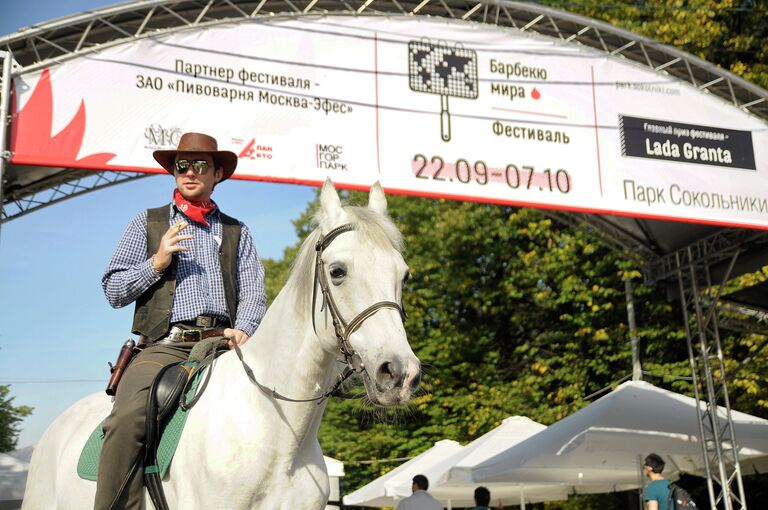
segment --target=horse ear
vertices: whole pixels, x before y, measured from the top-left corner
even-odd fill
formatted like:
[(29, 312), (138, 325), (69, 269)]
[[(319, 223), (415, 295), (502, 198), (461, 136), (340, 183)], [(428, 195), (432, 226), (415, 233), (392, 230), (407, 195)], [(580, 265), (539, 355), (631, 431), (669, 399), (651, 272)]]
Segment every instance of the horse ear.
[(373, 184), (369, 193), (369, 197), (368, 208), (377, 212), (381, 214), (386, 214), (387, 207), (387, 203), (385, 195), (379, 181)]
[(330, 220), (331, 223), (336, 223), (339, 221), (342, 214), (342, 207), (340, 199), (330, 178), (327, 178), (321, 190), (320, 199), (321, 208), (326, 217)]

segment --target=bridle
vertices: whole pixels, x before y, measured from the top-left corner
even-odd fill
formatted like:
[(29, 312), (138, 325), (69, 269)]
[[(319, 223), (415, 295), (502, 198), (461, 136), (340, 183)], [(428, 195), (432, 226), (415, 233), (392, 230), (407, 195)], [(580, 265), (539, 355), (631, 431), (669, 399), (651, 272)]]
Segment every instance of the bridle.
[(313, 328), (317, 335), (314, 311), (316, 307), (317, 287), (320, 287), (323, 299), (320, 311), (326, 310), (330, 313), (338, 345), (348, 367), (352, 367), (355, 372), (363, 372), (365, 368), (359, 355), (352, 347), (349, 341), (349, 337), (362, 326), (363, 322), (372, 316), (378, 311), (387, 308), (392, 308), (399, 312), (403, 322), (408, 318), (403, 305), (390, 301), (380, 301), (363, 310), (349, 322), (343, 318), (333, 297), (325, 272), (322, 257), (323, 252), (337, 236), (343, 233), (352, 231), (357, 228), (352, 224), (344, 224), (332, 230), (318, 240), (315, 246), (316, 256), (313, 290), (312, 312)]
[(315, 313), (318, 286), (323, 298), (320, 311), (326, 310), (330, 313), (335, 334), (340, 352), (344, 356), (345, 368), (331, 387), (320, 396), (306, 399), (295, 399), (283, 396), (275, 390), (267, 387), (258, 382), (252, 370), (244, 361), (240, 347), (234, 342), (234, 349), (243, 366), (247, 376), (262, 392), (277, 399), (292, 402), (309, 402), (316, 401), (320, 404), (335, 393), (344, 381), (355, 373), (361, 373), (367, 371), (359, 354), (354, 350), (349, 342), (349, 337), (362, 326), (365, 321), (380, 310), (388, 308), (398, 310), (404, 323), (407, 317), (403, 304), (399, 304), (392, 301), (380, 301), (368, 307), (356, 315), (349, 323), (343, 318), (333, 297), (325, 272), (325, 267), (322, 257), (323, 251), (341, 234), (356, 230), (356, 226), (352, 224), (345, 224), (333, 229), (319, 239), (315, 245), (316, 255), (313, 286), (312, 315), (313, 329), (317, 335), (315, 320)]

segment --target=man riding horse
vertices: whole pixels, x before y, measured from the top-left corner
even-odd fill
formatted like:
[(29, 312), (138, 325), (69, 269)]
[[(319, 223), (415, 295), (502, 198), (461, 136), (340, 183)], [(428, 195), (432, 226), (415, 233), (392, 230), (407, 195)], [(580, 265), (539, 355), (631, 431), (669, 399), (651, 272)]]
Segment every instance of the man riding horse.
[(218, 151), (217, 141), (213, 137), (197, 133), (185, 133), (180, 139), (177, 149), (156, 151), (152, 155), (166, 171), (175, 177), (175, 188), (171, 204), (141, 212), (129, 224), (102, 279), (104, 291), (111, 306), (118, 308), (136, 302), (132, 333), (139, 334), (144, 347), (127, 368), (117, 389), (112, 411), (103, 424), (104, 442), (99, 462), (95, 509), (140, 509), (142, 505), (143, 448), (145, 437), (145, 414), (149, 389), (156, 375), (167, 365), (186, 360), (195, 342), (214, 336), (224, 336), (241, 346), (253, 335), (266, 311), (264, 272), (248, 229), (243, 223), (221, 212), (211, 197), (215, 185), (233, 175), (238, 158), (232, 151)]

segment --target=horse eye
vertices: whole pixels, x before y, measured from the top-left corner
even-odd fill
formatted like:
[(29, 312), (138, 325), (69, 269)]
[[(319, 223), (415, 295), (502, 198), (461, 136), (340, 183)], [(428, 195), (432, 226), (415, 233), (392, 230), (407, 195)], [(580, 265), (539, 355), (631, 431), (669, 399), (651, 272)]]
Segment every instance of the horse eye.
[(335, 265), (330, 268), (330, 275), (334, 284), (339, 285), (342, 279), (346, 276), (347, 272), (345, 267), (340, 265)]

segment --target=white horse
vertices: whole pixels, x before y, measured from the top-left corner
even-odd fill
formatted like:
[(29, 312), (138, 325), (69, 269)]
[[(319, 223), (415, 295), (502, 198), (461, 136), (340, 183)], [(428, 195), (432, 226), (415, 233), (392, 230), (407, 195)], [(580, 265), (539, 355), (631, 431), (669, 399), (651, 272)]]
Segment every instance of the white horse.
[[(321, 190), (321, 207), (316, 217), (317, 227), (302, 246), (287, 284), (278, 295), (253, 337), (241, 349), (258, 382), (290, 398), (318, 397), (332, 386), (344, 358), (361, 372), (369, 401), (382, 406), (406, 405), (419, 383), (421, 368), (408, 343), (401, 315), (402, 290), (408, 269), (401, 255), (401, 234), (386, 215), (386, 199), (378, 183), (371, 188), (368, 207), (343, 207), (329, 179)], [(211, 378), (200, 400), (191, 410), (171, 467), (163, 485), (170, 509), (287, 509), (322, 509), (330, 495), (328, 479), (317, 434), (326, 405), (315, 402), (299, 403), (276, 399), (262, 391), (250, 380), (235, 352), (229, 351), (217, 359)], [(43, 435), (32, 456), (23, 509), (82, 510), (93, 507), (96, 482), (79, 479), (75, 469), (86, 438), (111, 410), (110, 398), (102, 393), (83, 398), (58, 417)], [(144, 507), (153, 508), (147, 495)], [(320, 271), (314, 284), (315, 267)]]

